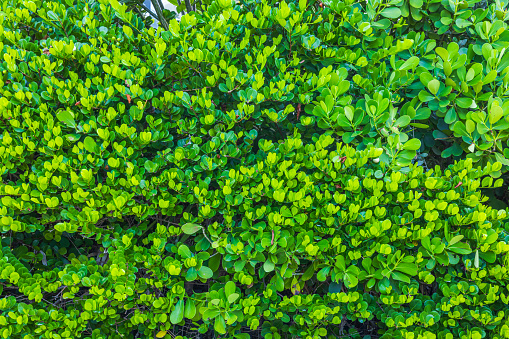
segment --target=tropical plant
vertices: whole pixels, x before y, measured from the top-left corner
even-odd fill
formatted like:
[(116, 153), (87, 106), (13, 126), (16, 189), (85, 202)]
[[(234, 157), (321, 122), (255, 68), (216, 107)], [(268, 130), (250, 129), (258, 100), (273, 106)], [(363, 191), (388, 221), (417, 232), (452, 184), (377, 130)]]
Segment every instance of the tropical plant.
[[(491, 3), (479, 12), (474, 3), (410, 2), (327, 3), (247, 1), (238, 4), (219, 0), (202, 10), (168, 22), (168, 29), (147, 27), (142, 18), (120, 1), (56, 1), (4, 0), (0, 12), (0, 177), (1, 258), (0, 263), (0, 337), (5, 338), (88, 338), (193, 337), (199, 332), (211, 337), (254, 338), (378, 337), (383, 338), (509, 338), (508, 209), (492, 207), (486, 194), (504, 186), (505, 136), (505, 14), (502, 3)], [(434, 167), (420, 165), (427, 150), (463, 159)], [(474, 156), (463, 156), (471, 137), (475, 145)], [(490, 136), (498, 138), (485, 150), (480, 140), (491, 142)], [(458, 15), (483, 29), (465, 26)], [(484, 29), (495, 24), (495, 36)]]

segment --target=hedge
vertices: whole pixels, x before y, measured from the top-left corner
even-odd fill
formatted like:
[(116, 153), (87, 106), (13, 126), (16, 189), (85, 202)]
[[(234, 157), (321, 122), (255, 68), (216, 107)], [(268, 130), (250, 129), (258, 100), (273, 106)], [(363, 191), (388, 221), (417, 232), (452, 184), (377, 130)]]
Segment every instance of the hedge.
[(201, 10), (170, 21), (168, 30), (146, 27), (142, 18), (117, 1), (55, 1), (3, 0), (0, 12), (0, 48), (2, 52), (0, 94), (0, 197), (1, 255), (0, 264), (0, 337), (5, 338), (191, 338), (201, 334), (203, 338), (509, 338), (509, 221), (507, 205), (494, 206), (495, 197), (504, 195), (509, 164), (507, 98), (507, 13), (502, 3), (400, 1), (357, 3), (352, 1), (325, 3), (218, 0)]

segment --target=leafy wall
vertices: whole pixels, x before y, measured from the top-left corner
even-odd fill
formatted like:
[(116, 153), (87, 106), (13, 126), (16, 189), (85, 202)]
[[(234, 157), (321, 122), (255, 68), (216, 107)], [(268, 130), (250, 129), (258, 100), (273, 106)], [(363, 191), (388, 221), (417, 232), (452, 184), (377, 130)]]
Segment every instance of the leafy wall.
[(0, 337), (5, 338), (167, 338), (202, 335), (207, 338), (509, 338), (508, 280), (509, 224), (506, 195), (508, 160), (508, 38), (505, 4), (443, 1), (340, 2), (328, 3), (246, 1), (241, 4), (218, 0), (204, 10), (169, 22), (169, 30), (146, 28), (141, 18), (116, 1), (5, 1), (1, 2), (0, 176), (1, 251), (0, 268)]

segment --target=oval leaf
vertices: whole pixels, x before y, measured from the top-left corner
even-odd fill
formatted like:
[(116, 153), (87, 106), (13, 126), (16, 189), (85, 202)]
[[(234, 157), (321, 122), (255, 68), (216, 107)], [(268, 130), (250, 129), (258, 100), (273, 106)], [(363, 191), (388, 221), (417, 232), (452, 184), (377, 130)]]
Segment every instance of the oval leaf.
[(187, 223), (182, 226), (182, 231), (186, 234), (191, 235), (202, 229), (202, 226), (192, 223)]
[(182, 299), (177, 302), (177, 303), (174, 310), (173, 311), (170, 316), (170, 320), (172, 324), (176, 324), (180, 323), (183, 319), (184, 313), (184, 302)]
[(393, 18), (397, 18), (401, 16), (401, 11), (399, 8), (395, 7), (388, 7), (390, 8), (385, 8), (380, 14), (385, 17), (395, 19)]

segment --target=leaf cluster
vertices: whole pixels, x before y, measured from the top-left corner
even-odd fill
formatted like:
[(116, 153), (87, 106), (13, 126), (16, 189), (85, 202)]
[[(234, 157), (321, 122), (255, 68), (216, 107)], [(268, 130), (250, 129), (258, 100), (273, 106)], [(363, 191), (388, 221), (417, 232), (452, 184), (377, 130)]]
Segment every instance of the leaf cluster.
[[(490, 206), (485, 191), (504, 186), (502, 175), (507, 169), (506, 58), (506, 11), (498, 1), (479, 9), (474, 2), (399, 1), (333, 2), (214, 1), (206, 10), (168, 21), (168, 29), (147, 27), (141, 17), (119, 1), (3, 1), (0, 11), (0, 235), (0, 338), (121, 338), (193, 336), (198, 332), (211, 337), (322, 338), (377, 336), (381, 338), (508, 338), (509, 210)], [(459, 159), (449, 165), (425, 169), (417, 159), (428, 151)]]

